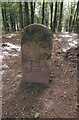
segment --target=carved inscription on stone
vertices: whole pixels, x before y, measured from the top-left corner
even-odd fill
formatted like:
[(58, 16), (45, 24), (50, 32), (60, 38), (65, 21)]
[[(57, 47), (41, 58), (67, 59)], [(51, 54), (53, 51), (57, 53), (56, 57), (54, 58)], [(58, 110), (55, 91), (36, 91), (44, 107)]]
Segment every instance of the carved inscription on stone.
[(29, 60), (31, 61), (26, 61), (25, 65), (26, 67), (26, 72), (39, 72), (40, 70), (40, 62), (39, 61)]

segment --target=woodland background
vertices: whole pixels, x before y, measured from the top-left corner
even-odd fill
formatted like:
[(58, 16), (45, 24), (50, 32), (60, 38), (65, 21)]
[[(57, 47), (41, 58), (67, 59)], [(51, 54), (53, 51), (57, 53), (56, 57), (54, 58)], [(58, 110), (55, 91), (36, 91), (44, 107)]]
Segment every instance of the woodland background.
[(59, 32), (63, 31), (76, 32), (78, 33), (79, 19), (78, 13), (79, 15), (79, 0), (77, 3), (76, 1), (72, 2), (67, 2), (69, 1), (63, 2), (63, 1), (61, 2), (4, 2), (0, 3), (1, 5), (2, 22), (3, 33), (8, 33), (15, 32), (20, 30), (24, 27), (30, 24), (37, 23), (46, 25), (49, 28), (54, 32)]

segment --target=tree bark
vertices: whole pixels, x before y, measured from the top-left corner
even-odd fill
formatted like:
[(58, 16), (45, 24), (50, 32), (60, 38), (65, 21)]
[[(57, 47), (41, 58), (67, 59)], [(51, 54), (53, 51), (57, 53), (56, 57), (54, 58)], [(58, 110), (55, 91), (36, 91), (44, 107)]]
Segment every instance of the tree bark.
[(53, 14), (53, 2), (51, 2), (50, 4), (51, 16), (51, 20), (50, 27), (52, 30), (53, 26), (52, 20)]
[(5, 2), (1, 4), (2, 8), (1, 6), (2, 12), (2, 16), (4, 29), (5, 33), (8, 33), (9, 31), (9, 26), (8, 19), (6, 13), (6, 3)]
[(55, 2), (55, 10), (54, 15), (53, 28), (54, 33), (55, 32), (57, 25), (57, 2)]
[(71, 28), (73, 32), (74, 31), (75, 33), (75, 24), (76, 14), (76, 10), (77, 10), (76, 8), (74, 15)]
[(11, 30), (12, 32), (16, 31), (15, 19), (15, 15), (13, 9), (11, 9), (11, 5), (14, 3), (10, 4), (12, 3), (9, 3), (9, 8), (10, 20)]
[(31, 24), (35, 23), (34, 22), (34, 16), (35, 6), (35, 2), (30, 2), (31, 10)]
[(45, 3), (43, 1), (42, 10), (42, 24), (44, 24), (44, 9)]
[(25, 13), (25, 25), (29, 25), (30, 24), (29, 13), (29, 9), (28, 2), (26, 2), (24, 3)]
[(69, 32), (72, 32), (72, 23), (73, 19), (72, 21), (73, 16), (73, 12), (72, 3), (71, 1), (71, 13), (69, 21)]
[(19, 23), (20, 31), (23, 27), (23, 17), (22, 8), (22, 4), (23, 3), (19, 2)]
[(60, 13), (59, 24), (58, 31), (61, 32), (62, 28), (62, 24), (61, 21), (62, 23), (62, 18), (63, 6), (63, 2), (61, 2)]
[(79, 0), (77, 3), (77, 11), (76, 24), (76, 31), (79, 35)]

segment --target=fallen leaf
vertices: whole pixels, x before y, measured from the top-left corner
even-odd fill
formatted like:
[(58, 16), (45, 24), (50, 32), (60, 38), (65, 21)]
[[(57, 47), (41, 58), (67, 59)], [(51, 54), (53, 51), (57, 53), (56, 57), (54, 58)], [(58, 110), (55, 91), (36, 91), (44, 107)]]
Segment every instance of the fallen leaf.
[(34, 118), (39, 118), (40, 117), (40, 113), (38, 111), (36, 114), (35, 112)]
[(16, 80), (20, 80), (18, 79), (22, 78), (22, 74), (21, 76), (20, 74), (16, 76)]

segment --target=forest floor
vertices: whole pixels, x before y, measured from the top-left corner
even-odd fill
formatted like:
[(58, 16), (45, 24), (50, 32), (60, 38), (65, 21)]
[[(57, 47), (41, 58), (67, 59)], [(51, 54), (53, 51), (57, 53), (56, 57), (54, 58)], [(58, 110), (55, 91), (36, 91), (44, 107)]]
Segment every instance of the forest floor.
[(15, 34), (5, 35), (2, 38), (2, 43), (0, 43), (0, 45), (2, 48), (2, 53), (0, 53), (0, 59), (3, 59), (2, 68), (0, 72), (1, 75), (2, 73), (2, 87), (3, 85), (2, 92), (2, 97), (3, 95), (2, 102), (2, 117), (5, 118), (32, 118), (36, 117), (45, 118), (76, 118), (77, 116), (77, 104), (78, 106), (77, 99), (77, 52), (78, 48), (77, 43), (78, 37), (77, 39), (77, 34), (71, 33), (59, 33), (61, 34), (56, 34), (54, 35), (52, 51), (52, 61), (51, 72), (52, 80), (47, 88), (41, 85), (36, 85), (29, 87), (28, 87), (22, 83), (22, 71), (21, 52), (21, 46), (19, 38), (19, 35)]

